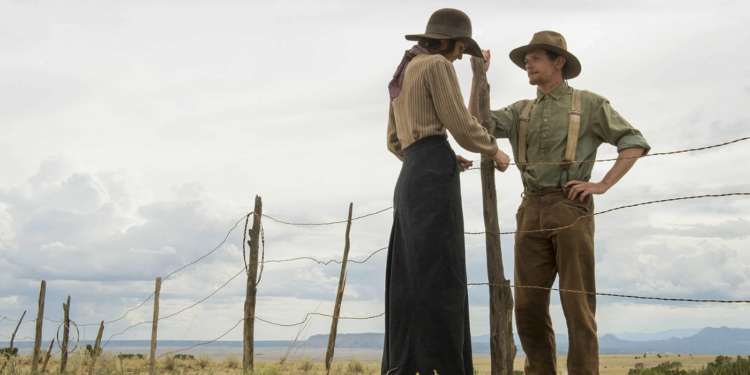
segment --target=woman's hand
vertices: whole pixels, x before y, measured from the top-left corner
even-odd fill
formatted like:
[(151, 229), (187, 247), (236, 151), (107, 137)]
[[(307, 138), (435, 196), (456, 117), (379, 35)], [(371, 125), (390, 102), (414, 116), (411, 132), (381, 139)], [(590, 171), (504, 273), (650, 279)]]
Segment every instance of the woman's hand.
[[(489, 68), (491, 60), (491, 57), (490, 50), (482, 50), (482, 51), (484, 58), (484, 68), (485, 72), (487, 72)], [(472, 72), (475, 73), (475, 67), (473, 63), (471, 64), (472, 68)], [(476, 57), (472, 57), (472, 60), (478, 58)]]
[(492, 159), (496, 164), (495, 168), (499, 171), (503, 172), (508, 168), (510, 161), (510, 160), (509, 156), (499, 149), (498, 150), (493, 157), (492, 155)]
[(460, 171), (460, 172), (464, 172), (465, 170), (473, 165), (473, 161), (464, 158), (460, 155), (456, 155), (457, 160)]

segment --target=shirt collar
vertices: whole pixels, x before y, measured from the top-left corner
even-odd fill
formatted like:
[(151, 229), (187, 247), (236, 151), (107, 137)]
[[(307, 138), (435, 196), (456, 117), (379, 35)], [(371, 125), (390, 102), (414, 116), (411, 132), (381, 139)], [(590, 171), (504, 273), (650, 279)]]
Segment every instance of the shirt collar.
[[(562, 81), (550, 94), (555, 100), (559, 100), (562, 96), (568, 93), (568, 89), (569, 87), (566, 81)], [(545, 95), (543, 92), (538, 89), (537, 90), (537, 100), (535, 101), (539, 102)]]

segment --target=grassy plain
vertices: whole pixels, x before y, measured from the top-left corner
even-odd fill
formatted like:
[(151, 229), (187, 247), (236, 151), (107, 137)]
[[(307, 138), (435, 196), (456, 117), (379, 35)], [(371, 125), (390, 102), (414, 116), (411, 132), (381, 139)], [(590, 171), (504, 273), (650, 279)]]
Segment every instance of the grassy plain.
[[(158, 374), (183, 375), (203, 374), (214, 375), (230, 375), (241, 374), (241, 357), (233, 354), (213, 357), (206, 353), (193, 359), (178, 359), (163, 357), (157, 361), (157, 370)], [(652, 367), (666, 361), (680, 361), (683, 365), (683, 369), (698, 369), (715, 359), (716, 355), (682, 355), (670, 354), (658, 359), (656, 355), (649, 355), (645, 358), (640, 355), (600, 355), (600, 373), (604, 375), (611, 374), (625, 374), (637, 363), (642, 363), (647, 367)], [(325, 368), (321, 358), (302, 357), (294, 361), (256, 361), (256, 375), (295, 374), (325, 374)], [(125, 375), (148, 374), (149, 366), (148, 360), (139, 358), (119, 359), (111, 353), (105, 353), (97, 359), (95, 374), (110, 375)], [(371, 375), (380, 374), (380, 362), (373, 360), (363, 360), (354, 357), (340, 361), (335, 361), (332, 368), (332, 374), (354, 374)], [(74, 353), (69, 360), (66, 373), (71, 374), (88, 374), (91, 359), (82, 353)], [(0, 373), (10, 375), (29, 374), (31, 365), (31, 355), (20, 355)], [(481, 374), (490, 374), (490, 357), (474, 357), (475, 368)], [(57, 374), (60, 367), (60, 357), (52, 357), (47, 367), (47, 374)], [(565, 374), (567, 356), (558, 356), (559, 374)], [(523, 370), (525, 357), (517, 357), (514, 364), (515, 370)], [(0, 367), (4, 365), (5, 359), (0, 359)]]
[[(629, 355), (600, 355), (600, 374), (604, 375), (627, 374), (630, 368), (634, 368), (636, 363), (643, 363), (645, 367), (653, 367), (663, 362), (670, 361), (674, 361), (681, 362), (684, 370), (695, 369), (699, 369), (715, 359), (717, 355), (688, 355), (666, 354), (662, 354), (662, 358), (657, 358), (657, 354), (648, 354), (644, 359), (642, 354), (637, 355), (627, 354)], [(482, 373), (490, 374), (490, 357), (474, 357), (474, 367)], [(558, 366), (560, 374), (564, 374), (567, 367), (567, 356), (558, 356)], [(513, 369), (523, 371), (525, 357), (516, 357)], [(639, 360), (634, 358), (639, 356)]]

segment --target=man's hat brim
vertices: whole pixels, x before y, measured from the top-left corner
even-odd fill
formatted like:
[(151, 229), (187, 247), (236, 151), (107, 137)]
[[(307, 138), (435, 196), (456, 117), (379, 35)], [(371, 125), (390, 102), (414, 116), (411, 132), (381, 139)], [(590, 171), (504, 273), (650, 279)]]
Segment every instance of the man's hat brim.
[(517, 48), (511, 51), (509, 55), (511, 61), (525, 71), (525, 57), (528, 50), (535, 49), (543, 49), (552, 51), (561, 56), (565, 57), (566, 61), (567, 72), (566, 79), (571, 79), (577, 77), (581, 72), (581, 63), (575, 56), (566, 50), (551, 44), (529, 44)]
[(428, 38), (440, 40), (448, 40), (452, 39), (461, 41), (467, 44), (467, 47), (464, 53), (473, 56), (482, 58), (483, 56), (482, 52), (476, 41), (474, 41), (471, 37), (463, 36), (459, 36), (455, 37), (442, 34), (411, 34), (405, 36), (406, 40), (417, 41), (422, 38)]

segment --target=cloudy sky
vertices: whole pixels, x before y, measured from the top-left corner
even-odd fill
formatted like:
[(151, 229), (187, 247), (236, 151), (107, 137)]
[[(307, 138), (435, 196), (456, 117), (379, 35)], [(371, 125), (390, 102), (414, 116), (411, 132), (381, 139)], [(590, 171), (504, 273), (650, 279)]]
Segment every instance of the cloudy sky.
[[(489, 74), (493, 110), (536, 94), (523, 73), (505, 57), (512, 48), (528, 43), (534, 32), (547, 29), (561, 32), (582, 63), (584, 73), (569, 84), (601, 94), (648, 139), (655, 153), (715, 144), (750, 135), (747, 106), (750, 95), (750, 4), (746, 1), (541, 1), (531, 2), (346, 2), (132, 1), (0, 2), (0, 320), (0, 334), (9, 336), (22, 311), (34, 318), (40, 280), (47, 280), (47, 317), (59, 320), (66, 295), (72, 295), (72, 319), (80, 324), (116, 319), (150, 295), (156, 276), (163, 276), (215, 248), (239, 219), (252, 209), (255, 194), (263, 197), (264, 213), (286, 221), (317, 222), (345, 219), (350, 201), (357, 216), (389, 207), (401, 163), (386, 150), (387, 84), (409, 43), (402, 35), (422, 31), (432, 11), (445, 7), (459, 7), (472, 18), (475, 39), (495, 56)], [(599, 292), (685, 298), (750, 299), (750, 198), (738, 197), (694, 200), (626, 209), (597, 217), (596, 253)], [(643, 159), (611, 192), (596, 198), (597, 211), (645, 201), (693, 195), (750, 192), (748, 143), (697, 153)], [(750, 328), (747, 305), (667, 303), (599, 297), (599, 334), (719, 326)], [(267, 265), (259, 289), (257, 316), (282, 323), (300, 322), (309, 311), (331, 313), (340, 268), (306, 261)], [(240, 228), (210, 257), (168, 279), (162, 287), (161, 315), (181, 310), (211, 293), (243, 269)], [(241, 275), (204, 303), (159, 324), (162, 339), (213, 340), (242, 318), (246, 279)], [(345, 226), (291, 227), (266, 220), (266, 259), (309, 256), (324, 260), (342, 258)], [(385, 251), (363, 264), (350, 264), (342, 315), (369, 316), (383, 312)], [(387, 244), (392, 212), (353, 222), (350, 259), (360, 260)], [(522, 187), (516, 169), (497, 176), (501, 230), (512, 230)], [(472, 170), (461, 175), (466, 230), (483, 231), (479, 173)], [(487, 287), (470, 288), (472, 335), (489, 333)], [(487, 281), (483, 236), (466, 236), (470, 283)], [(105, 338), (152, 316), (151, 302), (105, 328)], [(384, 332), (381, 318), (363, 321), (340, 321), (339, 333)], [(257, 322), (257, 340), (291, 339), (298, 331)], [(467, 59), (454, 63), (464, 93), (468, 96), (471, 72)], [(506, 277), (512, 278), (512, 235), (502, 237)], [(149, 339), (151, 327), (142, 324), (115, 339)], [(551, 309), (556, 330), (566, 332), (559, 299), (553, 298)], [(317, 317), (304, 334), (327, 333), (331, 320)], [(600, 180), (612, 163), (600, 163), (592, 179)], [(33, 336), (33, 323), (22, 324), (19, 337)], [(57, 325), (45, 322), (45, 340), (53, 336)], [(599, 157), (615, 156), (615, 148), (604, 145)], [(241, 340), (241, 328), (223, 338)], [(479, 156), (457, 148), (457, 153), (476, 160)], [(94, 327), (86, 329), (87, 339), (95, 337)], [(500, 139), (499, 146), (509, 152), (509, 143)]]

